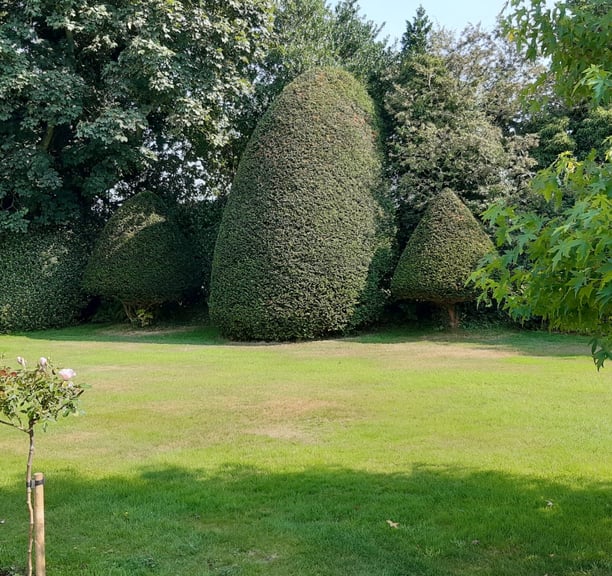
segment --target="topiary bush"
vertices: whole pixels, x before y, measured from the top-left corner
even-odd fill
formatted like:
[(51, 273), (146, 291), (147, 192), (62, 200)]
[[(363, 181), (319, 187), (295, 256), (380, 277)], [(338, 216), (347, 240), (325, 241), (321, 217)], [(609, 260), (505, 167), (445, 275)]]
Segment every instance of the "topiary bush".
[(336, 69), (315, 69), (305, 73), (287, 86), (260, 121), (242, 157), (223, 216), (213, 259), (209, 306), (211, 318), (225, 336), (245, 340), (289, 340), (315, 337), (345, 331), (372, 321), (377, 317), (385, 302), (381, 281), (389, 271), (393, 231), (391, 209), (382, 180), (382, 161), (377, 120), (372, 101), (361, 84), (346, 72)]
[(76, 323), (88, 300), (80, 287), (90, 245), (84, 236), (70, 229), (30, 230), (27, 234), (7, 234), (0, 236), (0, 269), (2, 277), (0, 284), (0, 332), (27, 331), (66, 326)]
[(167, 207), (161, 199), (153, 193), (145, 191), (138, 194), (123, 204), (109, 220), (98, 239), (85, 270), (83, 285), (89, 294), (120, 300), (130, 320), (146, 324), (151, 318), (153, 307), (164, 302), (177, 301), (200, 285), (200, 277), (196, 260), (189, 244), (175, 221), (169, 216)]
[(395, 300), (410, 299), (432, 302), (447, 308), (451, 327), (455, 328), (459, 325), (455, 309), (455, 304), (475, 299), (478, 294), (473, 288), (465, 286), (469, 277), (483, 256), (494, 250), (493, 244), (480, 224), (474, 217), (470, 211), (450, 189), (445, 189), (431, 200), (422, 218), (407, 244), (400, 258), (391, 282), (391, 292)]

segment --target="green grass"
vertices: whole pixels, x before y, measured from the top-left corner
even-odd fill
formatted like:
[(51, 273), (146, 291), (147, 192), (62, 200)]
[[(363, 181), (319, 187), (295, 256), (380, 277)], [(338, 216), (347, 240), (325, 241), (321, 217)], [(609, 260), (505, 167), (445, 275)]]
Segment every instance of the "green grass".
[[(486, 576), (608, 576), (612, 573), (612, 367), (596, 372), (588, 355), (587, 339), (542, 334), (500, 331), (427, 334), (397, 329), (346, 339), (282, 345), (241, 345), (225, 342), (209, 327), (136, 332), (120, 327), (81, 327), (19, 336), (0, 336), (0, 352), (10, 361), (19, 354), (34, 361), (43, 354), (78, 371), (78, 380), (93, 385), (82, 398), (86, 416), (68, 418), (38, 434), (35, 468), (46, 473), (47, 568), (52, 576), (229, 575)], [(27, 540), (27, 516), (22, 489), (27, 437), (3, 426), (0, 435), (0, 567), (23, 566)]]

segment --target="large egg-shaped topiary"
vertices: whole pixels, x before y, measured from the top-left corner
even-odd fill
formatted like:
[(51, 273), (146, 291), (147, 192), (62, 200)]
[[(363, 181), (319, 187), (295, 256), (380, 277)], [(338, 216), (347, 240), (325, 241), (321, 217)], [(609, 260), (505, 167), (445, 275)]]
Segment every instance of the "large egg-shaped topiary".
[(377, 121), (372, 101), (361, 84), (348, 73), (337, 69), (315, 69), (303, 74), (286, 87), (259, 123), (241, 160), (221, 225), (213, 261), (209, 307), (211, 318), (225, 336), (247, 340), (286, 340), (315, 337), (344, 331), (374, 319), (385, 301), (379, 284), (389, 265), (392, 228), (381, 176), (381, 158)]
[(476, 268), (481, 258), (494, 250), (494, 246), (481, 225), (453, 191), (446, 188), (430, 201), (422, 218), (409, 240), (401, 256), (392, 279), (391, 288), (393, 297), (398, 300), (411, 299), (432, 302), (448, 308), (450, 325), (457, 328), (458, 322), (454, 304), (474, 299), (477, 294), (474, 289), (466, 284), (470, 275)]
[(200, 282), (194, 255), (178, 225), (169, 214), (165, 203), (156, 194), (146, 191), (138, 194), (125, 202), (109, 220), (101, 234), (89, 259), (83, 282), (85, 288), (89, 293), (108, 298), (115, 298), (122, 302), (129, 317), (139, 309), (148, 309), (160, 303), (177, 301), (188, 292), (198, 287)]

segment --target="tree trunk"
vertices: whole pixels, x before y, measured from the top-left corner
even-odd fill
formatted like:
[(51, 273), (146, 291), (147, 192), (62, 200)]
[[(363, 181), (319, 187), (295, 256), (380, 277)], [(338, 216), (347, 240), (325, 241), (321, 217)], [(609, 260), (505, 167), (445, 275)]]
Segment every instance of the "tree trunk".
[(459, 328), (459, 317), (456, 311), (456, 308), (454, 303), (450, 304), (447, 304), (447, 308), (449, 316), (449, 322), (451, 330), (455, 330)]
[(28, 550), (26, 576), (32, 576), (32, 555), (34, 536), (34, 511), (32, 503), (32, 464), (34, 453), (34, 429), (32, 424), (28, 430), (29, 440), (29, 450), (26, 471), (26, 498), (29, 515), (29, 533)]

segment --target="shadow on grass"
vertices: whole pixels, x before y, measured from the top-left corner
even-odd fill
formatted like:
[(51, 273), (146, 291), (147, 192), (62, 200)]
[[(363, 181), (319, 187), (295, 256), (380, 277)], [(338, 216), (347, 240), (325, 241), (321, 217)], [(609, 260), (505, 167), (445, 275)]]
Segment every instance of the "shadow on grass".
[(357, 335), (348, 340), (364, 344), (398, 344), (410, 342), (427, 342), (441, 344), (464, 344), (491, 349), (513, 350), (523, 354), (535, 356), (566, 357), (581, 356), (590, 357), (590, 337), (582, 335), (573, 335), (554, 333), (543, 331), (512, 328), (487, 328), (479, 329), (475, 328), (452, 330), (424, 330), (412, 328), (408, 326), (394, 326)]
[[(406, 475), (385, 475), (342, 469), (312, 469), (283, 475), (241, 466), (228, 466), (214, 474), (175, 468), (147, 468), (131, 477), (111, 477), (91, 482), (68, 473), (47, 478), (47, 564), (52, 575), (169, 575), (194, 576), (213, 575), (448, 576), (466, 575), (510, 576), (609, 576), (612, 572), (611, 486), (598, 484), (574, 488), (533, 478), (513, 477), (497, 473), (421, 466)], [(17, 480), (15, 489), (1, 491), (0, 566), (18, 565), (25, 549), (27, 523)]]
[[(462, 329), (454, 331), (424, 330), (409, 326), (393, 326), (365, 331), (355, 335), (339, 338), (335, 340), (367, 345), (420, 343), (425, 342), (436, 344), (464, 344), (489, 350), (513, 351), (525, 355), (548, 357), (565, 357), (584, 356), (587, 360), (590, 356), (589, 336), (554, 334), (541, 331), (531, 331), (508, 328), (500, 329)], [(279, 343), (267, 342), (235, 342), (222, 338), (215, 327), (207, 324), (197, 325), (165, 325), (136, 329), (126, 324), (106, 325), (89, 325), (27, 333), (20, 335), (30, 339), (72, 342), (121, 342), (169, 345), (269, 347)]]
[(91, 324), (72, 327), (24, 333), (14, 335), (32, 339), (72, 342), (121, 342), (151, 344), (206, 345), (215, 345), (228, 344), (229, 342), (220, 336), (217, 329), (209, 325), (164, 325), (141, 328), (136, 328), (126, 324), (113, 324), (107, 325)]

